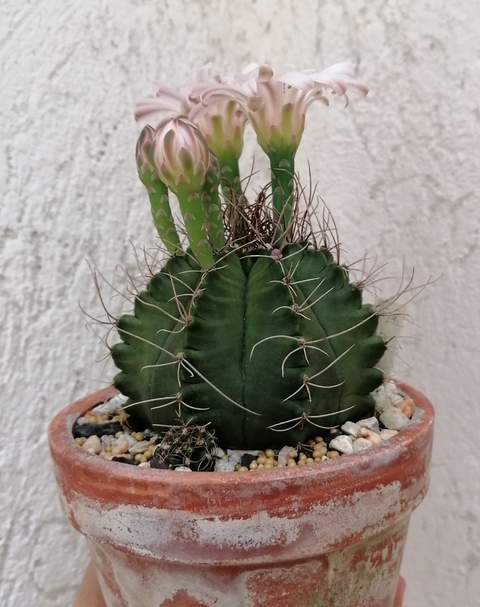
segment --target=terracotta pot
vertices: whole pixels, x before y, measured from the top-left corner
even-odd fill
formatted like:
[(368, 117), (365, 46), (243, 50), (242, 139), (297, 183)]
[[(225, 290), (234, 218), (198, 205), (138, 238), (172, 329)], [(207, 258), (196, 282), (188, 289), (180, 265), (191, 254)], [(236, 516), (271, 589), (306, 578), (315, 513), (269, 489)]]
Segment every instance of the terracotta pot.
[(427, 399), (414, 389), (402, 386), (415, 400), (417, 408), (411, 425), (385, 444), (360, 453), (317, 465), (247, 473), (196, 473), (140, 469), (101, 459), (82, 450), (72, 439), (72, 426), (77, 417), (113, 393), (106, 389), (73, 404), (57, 415), (50, 426), (50, 444), (63, 507), (73, 526), (86, 536), (109, 607), (392, 607), (410, 515), (426, 493), (432, 438), (433, 408)]

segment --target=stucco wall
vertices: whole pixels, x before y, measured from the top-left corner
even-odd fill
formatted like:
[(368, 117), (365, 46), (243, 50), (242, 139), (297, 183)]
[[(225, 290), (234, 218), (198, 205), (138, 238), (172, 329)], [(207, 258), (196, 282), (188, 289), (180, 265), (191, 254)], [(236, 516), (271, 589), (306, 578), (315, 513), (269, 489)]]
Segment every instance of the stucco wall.
[(408, 585), (407, 606), (452, 607), (477, 604), (480, 588), (480, 485), (478, 381), (480, 268), (479, 239), (480, 44), (478, 0), (301, 0), (236, 0), (35, 0), (4, 0), (0, 5), (1, 96), (0, 107), (1, 266), (0, 271), (1, 382), (2, 386), (0, 460), (0, 604), (4, 607), (22, 606), (59, 607), (68, 605), (87, 559), (83, 542), (62, 520), (48, 457), (46, 435), (47, 422), (61, 406), (110, 380), (112, 370), (94, 360), (103, 354), (94, 330), (87, 331), (77, 302), (93, 313), (100, 311), (86, 260), (91, 258), (110, 278), (118, 265), (135, 268), (130, 240), (140, 247), (154, 243), (148, 205), (136, 175), (132, 153), (138, 130), (131, 117), (134, 100), (153, 91), (152, 80), (161, 79), (178, 85), (188, 81), (194, 68), (211, 59), (221, 68), (238, 68), (256, 59), (316, 68), (349, 57), (358, 63), (361, 76), (372, 88), (367, 101), (312, 108), (298, 166), (305, 176), (308, 157), (321, 194), (335, 215), (349, 260), (361, 257), (366, 249), (398, 275), (403, 262), (416, 267), (417, 285), (431, 276), (440, 279), (412, 303), (398, 373), (429, 395), (438, 409), (430, 494), (413, 518), (404, 564)]

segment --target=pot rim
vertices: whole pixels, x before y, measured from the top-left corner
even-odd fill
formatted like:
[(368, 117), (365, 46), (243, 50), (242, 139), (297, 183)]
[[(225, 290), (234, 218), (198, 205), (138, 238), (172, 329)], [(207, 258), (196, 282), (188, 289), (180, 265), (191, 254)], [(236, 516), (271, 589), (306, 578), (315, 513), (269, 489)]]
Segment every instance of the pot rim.
[(407, 450), (417, 442), (427, 431), (433, 422), (434, 412), (432, 404), (422, 393), (405, 383), (396, 381), (398, 387), (414, 400), (416, 407), (411, 423), (388, 441), (364, 451), (324, 462), (317, 466), (288, 467), (280, 469), (254, 471), (256, 474), (233, 472), (189, 472), (181, 473), (177, 471), (146, 468), (114, 462), (86, 452), (75, 442), (72, 431), (75, 421), (82, 415), (95, 406), (115, 396), (119, 392), (112, 386), (104, 389), (76, 401), (59, 412), (50, 423), (48, 433), (51, 452), (55, 463), (62, 468), (71, 466), (71, 470), (88, 467), (96, 477), (108, 477), (109, 482), (118, 486), (139, 482), (148, 484), (151, 490), (157, 485), (164, 488), (166, 484), (174, 483), (178, 487), (205, 486), (221, 484), (225, 486), (236, 486), (241, 482), (249, 486), (273, 484), (290, 479), (299, 481), (309, 477), (328, 476), (339, 473), (343, 476), (351, 472), (352, 476), (360, 469), (375, 469), (376, 459), (379, 467), (384, 467), (396, 452)]

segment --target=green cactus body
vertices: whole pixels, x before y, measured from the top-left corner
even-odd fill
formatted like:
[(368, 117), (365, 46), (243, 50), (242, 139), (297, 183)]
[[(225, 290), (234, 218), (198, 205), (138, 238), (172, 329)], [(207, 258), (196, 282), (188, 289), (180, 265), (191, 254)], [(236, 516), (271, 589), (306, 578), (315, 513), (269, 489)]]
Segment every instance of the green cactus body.
[(113, 360), (121, 371), (115, 378), (115, 386), (129, 398), (126, 408), (147, 425), (160, 429), (185, 423), (209, 426), (223, 447), (248, 449), (299, 443), (340, 424), (373, 414), (374, 404), (370, 393), (383, 381), (383, 373), (374, 367), (385, 351), (385, 343), (376, 333), (378, 318), (372, 306), (362, 304), (361, 291), (349, 281), (347, 272), (337, 264), (327, 249), (317, 250), (307, 244), (290, 244), (282, 250), (258, 250), (254, 253), (225, 251), (210, 270), (202, 270), (191, 254), (171, 258), (137, 298), (133, 315), (123, 315), (117, 323), (122, 341), (112, 347)]

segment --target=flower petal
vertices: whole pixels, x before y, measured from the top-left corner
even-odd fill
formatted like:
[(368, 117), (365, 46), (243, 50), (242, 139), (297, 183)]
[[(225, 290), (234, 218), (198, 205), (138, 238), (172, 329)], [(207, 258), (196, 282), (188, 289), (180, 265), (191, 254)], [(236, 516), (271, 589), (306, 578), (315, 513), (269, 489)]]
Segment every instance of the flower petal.
[(160, 112), (171, 111), (178, 111), (178, 108), (172, 106), (165, 103), (160, 100), (155, 98), (149, 99), (143, 99), (137, 102), (135, 109), (134, 114), (135, 119), (137, 120), (156, 114)]
[(279, 81), (289, 86), (291, 86), (300, 90), (310, 90), (315, 86), (315, 82), (310, 75), (300, 72), (291, 71), (286, 73), (278, 78)]
[(160, 83), (157, 85), (156, 96), (159, 97), (164, 97), (176, 101), (183, 104), (186, 100), (186, 96), (178, 92), (178, 91), (171, 87)]

